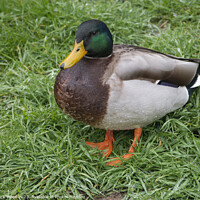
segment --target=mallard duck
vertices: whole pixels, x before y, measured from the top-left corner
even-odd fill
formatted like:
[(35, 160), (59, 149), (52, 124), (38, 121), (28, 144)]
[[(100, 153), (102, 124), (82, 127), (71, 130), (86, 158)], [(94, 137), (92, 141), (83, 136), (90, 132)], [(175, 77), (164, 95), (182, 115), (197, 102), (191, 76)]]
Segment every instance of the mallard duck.
[[(134, 129), (134, 140), (127, 154), (123, 156), (126, 159), (132, 157), (135, 150), (135, 146), (141, 135), (143, 127), (148, 125), (169, 113), (185, 105), (194, 89), (200, 85), (200, 59), (185, 59), (169, 55), (145, 48), (131, 45), (119, 44), (113, 45), (113, 41), (112, 36), (106, 24), (98, 20), (93, 19), (83, 22), (78, 28), (76, 36), (74, 48), (70, 54), (61, 62), (59, 66), (61, 70), (56, 78), (54, 90), (55, 98), (58, 105), (65, 113), (74, 119), (90, 125), (94, 127), (106, 130), (105, 141), (98, 143), (86, 142), (89, 146), (104, 150), (104, 154), (107, 158), (112, 152), (114, 139), (113, 134), (113, 130), (123, 130)], [(122, 158), (116, 158), (112, 161), (107, 163), (109, 165), (114, 165), (121, 162)]]

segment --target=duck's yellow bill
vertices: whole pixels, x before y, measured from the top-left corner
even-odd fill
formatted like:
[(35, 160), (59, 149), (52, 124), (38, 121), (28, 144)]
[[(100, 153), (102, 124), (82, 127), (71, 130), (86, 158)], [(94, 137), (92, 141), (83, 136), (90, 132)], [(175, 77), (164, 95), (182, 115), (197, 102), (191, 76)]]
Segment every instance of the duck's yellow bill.
[(74, 49), (72, 51), (59, 65), (60, 68), (63, 69), (70, 68), (74, 66), (83, 56), (87, 54), (87, 52), (84, 47), (83, 43), (83, 39), (80, 43), (78, 43), (75, 41)]

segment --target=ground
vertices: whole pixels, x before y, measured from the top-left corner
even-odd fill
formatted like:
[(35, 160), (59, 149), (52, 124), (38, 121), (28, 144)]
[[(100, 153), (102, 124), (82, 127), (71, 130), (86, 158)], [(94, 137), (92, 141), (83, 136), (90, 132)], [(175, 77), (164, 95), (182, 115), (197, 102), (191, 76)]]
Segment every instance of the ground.
[[(144, 128), (140, 141), (137, 146), (135, 155), (118, 167), (111, 167), (106, 165), (107, 159), (103, 158), (97, 149), (90, 149), (84, 141), (99, 142), (103, 140), (105, 131), (94, 128), (76, 121), (65, 115), (58, 107), (55, 101), (53, 91), (55, 78), (59, 71), (58, 65), (63, 60), (73, 47), (77, 27), (83, 21), (94, 18), (104, 21), (108, 26), (113, 35), (114, 43), (132, 44), (149, 48), (165, 53), (187, 58), (200, 58), (199, 27), (200, 5), (198, 0), (170, 0), (139, 0), (135, 1), (107, 0), (92, 1), (86, 0), (46, 0), (42, 1), (36, 0), (0, 0), (0, 9), (0, 105), (0, 198), (12, 197), (28, 199), (99, 199), (156, 199), (200, 199), (200, 90), (198, 89), (191, 98), (187, 105)], [(115, 140), (113, 152), (109, 158), (126, 154), (133, 140), (133, 130), (127, 131), (114, 131)]]

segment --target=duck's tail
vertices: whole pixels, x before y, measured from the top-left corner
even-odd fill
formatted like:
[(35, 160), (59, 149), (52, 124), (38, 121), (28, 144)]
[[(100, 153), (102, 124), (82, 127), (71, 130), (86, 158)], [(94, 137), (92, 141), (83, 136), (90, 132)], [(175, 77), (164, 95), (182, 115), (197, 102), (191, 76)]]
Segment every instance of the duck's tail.
[(191, 96), (195, 90), (199, 87), (200, 87), (200, 59), (190, 59), (194, 62), (195, 62), (199, 63), (199, 67), (198, 68), (196, 74), (193, 79), (193, 80), (190, 82), (191, 83), (186, 86), (188, 90), (189, 94), (189, 96)]

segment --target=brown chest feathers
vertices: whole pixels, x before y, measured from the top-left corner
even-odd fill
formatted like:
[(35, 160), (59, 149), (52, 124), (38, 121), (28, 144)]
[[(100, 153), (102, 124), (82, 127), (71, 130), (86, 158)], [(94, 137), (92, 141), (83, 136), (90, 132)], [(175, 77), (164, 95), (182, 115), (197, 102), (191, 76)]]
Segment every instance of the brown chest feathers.
[(85, 123), (93, 126), (97, 125), (101, 122), (103, 118), (106, 113), (108, 97), (109, 97), (109, 85), (103, 85), (102, 80), (104, 74), (112, 58), (111, 57), (104, 59), (90, 59), (84, 58), (77, 63), (76, 65), (71, 68), (60, 71), (56, 78), (54, 89), (54, 93), (56, 101), (59, 107), (68, 115), (76, 120), (81, 121)]

